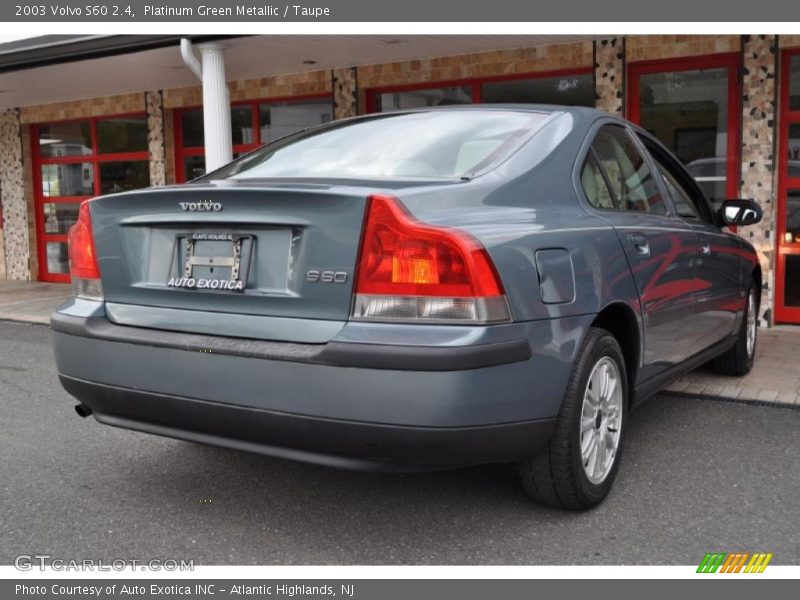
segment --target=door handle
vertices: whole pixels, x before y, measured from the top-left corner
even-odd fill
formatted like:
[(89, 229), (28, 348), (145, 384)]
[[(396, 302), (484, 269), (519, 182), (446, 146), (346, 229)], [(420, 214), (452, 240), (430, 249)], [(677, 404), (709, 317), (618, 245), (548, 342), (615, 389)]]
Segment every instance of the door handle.
[(629, 235), (629, 239), (633, 246), (637, 254), (644, 256), (650, 256), (650, 249), (649, 244), (647, 238), (643, 235), (639, 233), (633, 233)]
[(703, 256), (707, 256), (711, 255), (711, 242), (706, 239), (700, 239), (700, 251)]

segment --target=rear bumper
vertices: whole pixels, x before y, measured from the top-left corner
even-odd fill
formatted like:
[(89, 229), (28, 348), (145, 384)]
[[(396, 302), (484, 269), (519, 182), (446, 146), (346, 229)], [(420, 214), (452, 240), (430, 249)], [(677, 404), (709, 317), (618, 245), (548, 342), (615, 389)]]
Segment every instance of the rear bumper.
[(116, 342), (148, 347), (277, 361), (344, 367), (414, 371), (455, 371), (475, 369), (526, 361), (531, 358), (531, 350), (527, 339), (517, 339), (465, 346), (451, 346), (447, 347), (331, 342), (324, 344), (305, 344), (267, 341), (186, 333), (116, 325), (105, 318), (85, 318), (55, 313), (50, 320), (54, 332), (109, 342)]
[(61, 375), (60, 379), (66, 390), (91, 408), (97, 422), (169, 437), (328, 466), (367, 471), (419, 471), (490, 462), (508, 461), (534, 454), (549, 438), (553, 425), (551, 419), (486, 426), (446, 428), (398, 426), (309, 417), (140, 391), (84, 381)]
[[(514, 460), (535, 453), (548, 438), (558, 412), (578, 343), (591, 318), (580, 317), (507, 325), (473, 344), (435, 345), (424, 328), (406, 328), (403, 344), (354, 343), (352, 331), (346, 342), (334, 340), (326, 344), (298, 344), (194, 335), (117, 325), (100, 316), (78, 317), (56, 313), (52, 321), (57, 368), (65, 389), (91, 409), (99, 422), (179, 438), (312, 462), (361, 469), (415, 470)], [(355, 329), (362, 338), (373, 340), (378, 336), (361, 325)]]

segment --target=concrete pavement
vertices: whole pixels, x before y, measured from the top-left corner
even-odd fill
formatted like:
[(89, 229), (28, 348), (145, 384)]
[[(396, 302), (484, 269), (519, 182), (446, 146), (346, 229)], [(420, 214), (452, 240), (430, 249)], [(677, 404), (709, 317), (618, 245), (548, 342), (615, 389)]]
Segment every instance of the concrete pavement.
[(66, 284), (20, 281), (0, 281), (0, 319), (15, 321), (47, 324), (54, 309), (69, 297), (71, 290), (70, 285)]
[(9, 564), (17, 554), (47, 554), (60, 558), (180, 558), (211, 564), (698, 564), (706, 551), (773, 551), (773, 564), (799, 564), (800, 555), (796, 516), (800, 511), (796, 462), (800, 452), (800, 410), (660, 396), (636, 411), (628, 421), (626, 446), (616, 485), (604, 505), (584, 514), (559, 511), (532, 505), (523, 493), (512, 468), (500, 465), (418, 475), (380, 475), (345, 472), (171, 440), (109, 427), (75, 415), (72, 399), (59, 388), (52, 359), (50, 329), (36, 325), (0, 322), (0, 550), (0, 564)]

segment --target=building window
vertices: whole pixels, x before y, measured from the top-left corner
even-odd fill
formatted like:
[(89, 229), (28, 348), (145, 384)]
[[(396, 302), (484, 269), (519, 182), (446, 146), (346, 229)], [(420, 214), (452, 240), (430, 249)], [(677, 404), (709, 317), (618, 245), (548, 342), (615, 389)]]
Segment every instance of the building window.
[(789, 57), (789, 100), (788, 104), (791, 111), (800, 111), (800, 54), (794, 54)]
[[(333, 112), (332, 101), (330, 95), (301, 98), (294, 98), (286, 100), (256, 100), (234, 104), (231, 108), (232, 141), (234, 158), (257, 148), (262, 145), (299, 130), (331, 121)], [(178, 110), (175, 120), (176, 134), (176, 181), (183, 182), (205, 175), (205, 157), (202, 107)]]
[(588, 106), (594, 106), (595, 99), (593, 75), (591, 69), (579, 69), (570, 71), (472, 79), (448, 82), (370, 89), (367, 94), (367, 104), (370, 112), (388, 112), (397, 110), (458, 104), (485, 103), (531, 103)]
[(134, 114), (32, 126), (32, 141), (38, 250), (41, 279), (45, 281), (69, 282), (69, 268), (66, 242), (69, 229), (76, 221), (80, 202), (94, 196), (150, 186), (149, 171), (148, 130), (146, 114)]
[(738, 111), (740, 92), (738, 54), (688, 59), (635, 63), (630, 66), (629, 117), (657, 137), (678, 156), (716, 207), (726, 198), (736, 196), (738, 187), (739, 130), (740, 126)]
[(431, 87), (416, 89), (377, 92), (374, 97), (374, 112), (389, 112), (399, 110), (447, 105), (468, 104), (473, 103), (473, 93), (472, 86), (464, 85), (465, 86)]
[(779, 81), (783, 83), (780, 89), (779, 115), (778, 182), (776, 230), (775, 317), (775, 322), (800, 324), (800, 48), (782, 51), (782, 70)]

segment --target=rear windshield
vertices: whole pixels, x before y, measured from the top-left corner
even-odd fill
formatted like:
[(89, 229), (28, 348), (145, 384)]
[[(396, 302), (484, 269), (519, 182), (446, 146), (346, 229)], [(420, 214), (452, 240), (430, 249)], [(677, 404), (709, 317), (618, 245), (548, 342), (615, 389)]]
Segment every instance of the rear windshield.
[(209, 175), (207, 179), (320, 178), (380, 179), (387, 178), (459, 178), (491, 165), (504, 157), (548, 118), (549, 114), (518, 111), (449, 110), (388, 115), (325, 126), (277, 141)]

